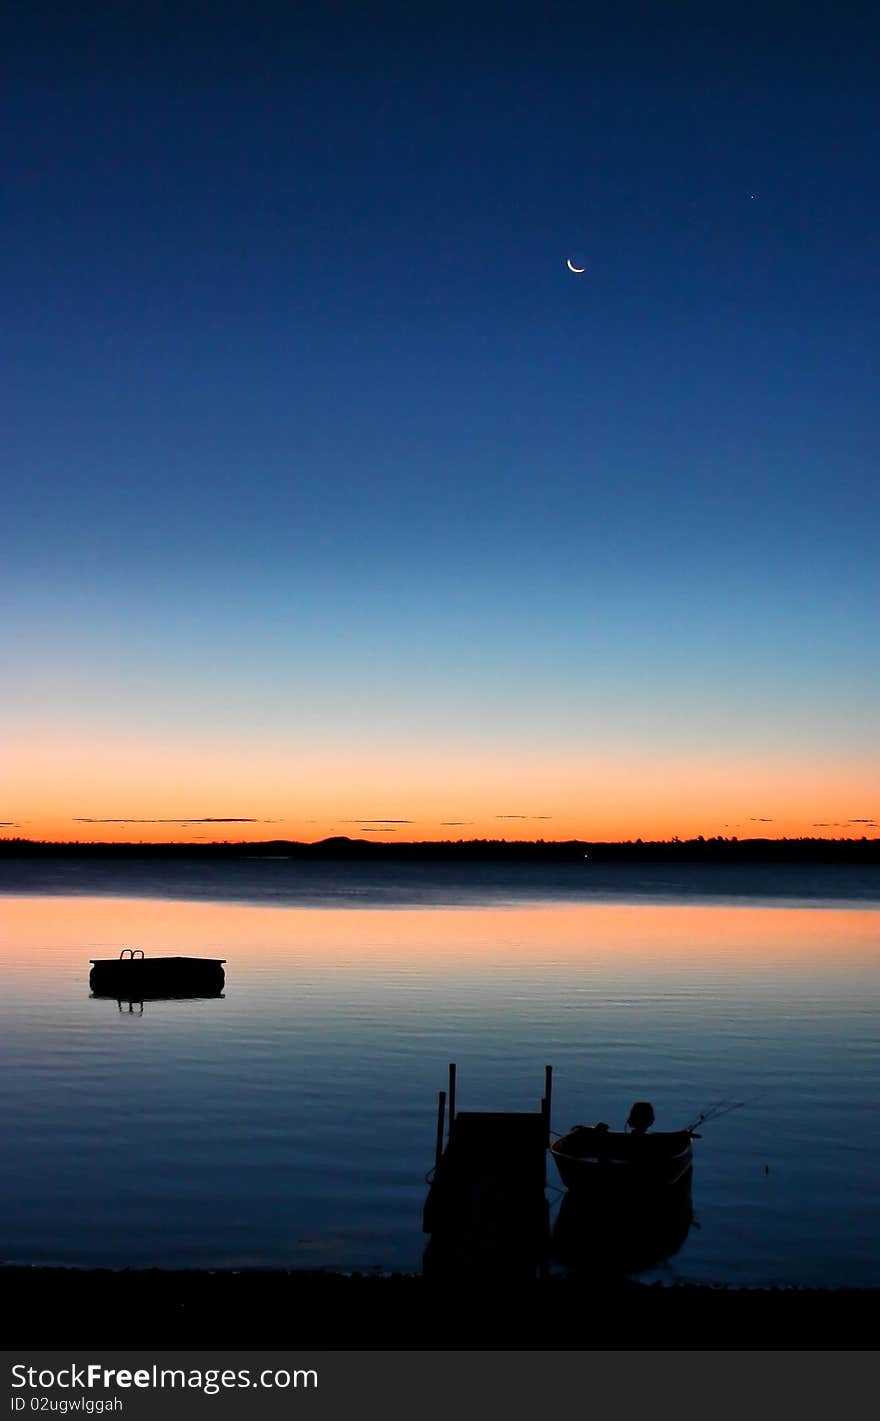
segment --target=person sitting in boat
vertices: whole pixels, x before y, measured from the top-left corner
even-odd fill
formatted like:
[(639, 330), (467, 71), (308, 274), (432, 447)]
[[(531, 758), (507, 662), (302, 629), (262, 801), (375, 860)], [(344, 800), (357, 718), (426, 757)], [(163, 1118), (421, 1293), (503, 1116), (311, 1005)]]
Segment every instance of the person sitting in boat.
[(643, 1135), (648, 1131), (655, 1121), (655, 1114), (652, 1106), (649, 1102), (639, 1101), (632, 1106), (625, 1127), (634, 1134)]

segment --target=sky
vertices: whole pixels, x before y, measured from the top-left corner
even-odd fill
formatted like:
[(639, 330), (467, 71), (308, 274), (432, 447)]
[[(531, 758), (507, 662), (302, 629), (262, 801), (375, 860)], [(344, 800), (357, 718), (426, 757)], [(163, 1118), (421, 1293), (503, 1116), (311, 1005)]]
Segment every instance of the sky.
[(880, 823), (880, 497), (877, 477), (879, 16), (867, 5), (446, 4), (13, 3), (3, 17), (2, 354), (0, 500), (0, 835), (61, 839), (592, 838), (878, 834)]

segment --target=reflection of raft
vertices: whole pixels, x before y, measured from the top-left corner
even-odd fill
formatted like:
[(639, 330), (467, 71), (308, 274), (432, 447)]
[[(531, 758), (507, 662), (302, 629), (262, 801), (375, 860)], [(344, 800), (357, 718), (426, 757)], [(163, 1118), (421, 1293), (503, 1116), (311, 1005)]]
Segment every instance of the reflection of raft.
[(94, 995), (135, 1001), (161, 997), (219, 996), (225, 982), (224, 959), (175, 956), (146, 958), (141, 950), (124, 949), (118, 958), (92, 960), (89, 984)]

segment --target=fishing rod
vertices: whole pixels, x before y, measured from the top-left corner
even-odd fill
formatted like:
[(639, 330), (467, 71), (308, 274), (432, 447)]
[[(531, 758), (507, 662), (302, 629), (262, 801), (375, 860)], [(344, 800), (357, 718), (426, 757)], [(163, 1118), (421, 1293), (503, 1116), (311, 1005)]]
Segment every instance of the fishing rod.
[(752, 1103), (761, 1097), (756, 1096), (744, 1101), (721, 1100), (712, 1103), (703, 1109), (695, 1120), (685, 1128), (688, 1133), (693, 1134), (698, 1127), (719, 1118), (724, 1115)]

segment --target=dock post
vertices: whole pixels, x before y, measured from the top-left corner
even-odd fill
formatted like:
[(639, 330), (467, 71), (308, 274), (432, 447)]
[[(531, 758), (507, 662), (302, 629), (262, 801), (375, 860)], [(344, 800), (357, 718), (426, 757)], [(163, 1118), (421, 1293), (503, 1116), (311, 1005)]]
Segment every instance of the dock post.
[(553, 1070), (552, 1065), (545, 1066), (545, 1085), (544, 1096), (546, 1115), (548, 1142), (549, 1146), (550, 1121), (551, 1115), (552, 1087), (552, 1078)]
[(545, 1135), (544, 1176), (544, 1186), (546, 1189), (547, 1179), (547, 1163), (546, 1154), (550, 1144), (550, 1128), (552, 1093), (552, 1066), (548, 1064), (545, 1068), (545, 1082), (544, 1093), (541, 1104), (541, 1112), (544, 1119)]
[(451, 1137), (455, 1116), (456, 1094), (456, 1079), (457, 1069), (455, 1063), (449, 1063), (449, 1117), (448, 1138), (452, 1138)]
[(437, 1127), (435, 1153), (435, 1172), (439, 1165), (441, 1160), (443, 1149), (443, 1143), (444, 1123), (446, 1100), (446, 1092), (441, 1090), (439, 1093)]
[[(547, 1186), (547, 1158), (550, 1142), (550, 1130), (552, 1099), (552, 1078), (553, 1070), (552, 1065), (545, 1065), (545, 1078), (544, 1097), (542, 1103), (542, 1109), (544, 1114), (545, 1134), (544, 1169), (544, 1191)], [(545, 1195), (544, 1212), (543, 1247), (541, 1251), (538, 1270), (540, 1278), (545, 1278), (548, 1272), (550, 1240), (549, 1213), (549, 1207)]]

